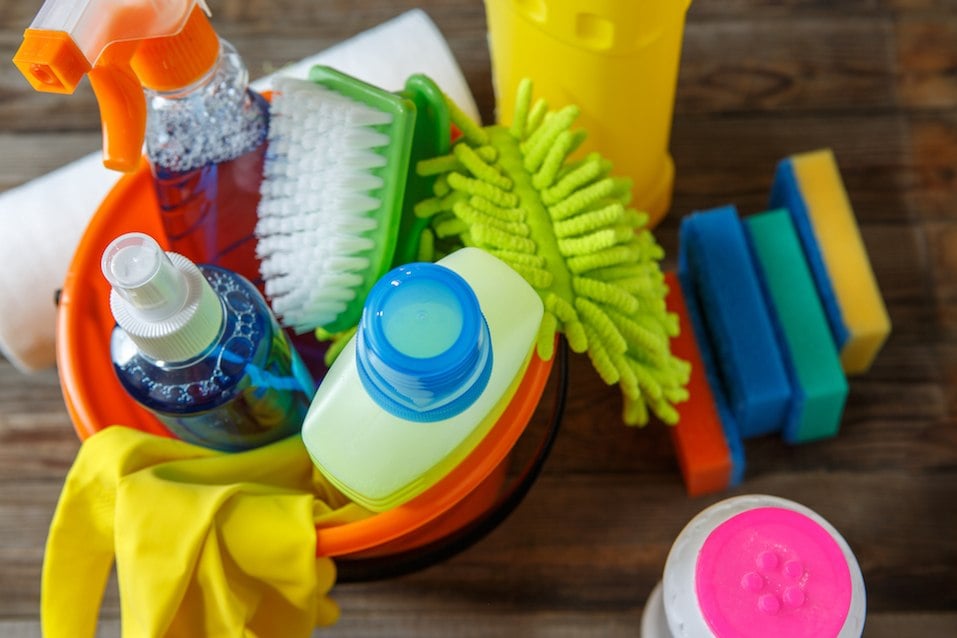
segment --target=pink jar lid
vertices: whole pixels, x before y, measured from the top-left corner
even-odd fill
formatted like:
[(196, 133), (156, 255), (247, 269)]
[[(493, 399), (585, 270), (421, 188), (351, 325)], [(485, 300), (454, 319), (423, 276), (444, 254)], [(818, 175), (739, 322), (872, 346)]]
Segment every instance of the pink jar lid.
[(829, 532), (811, 518), (793, 510), (776, 507), (761, 507), (737, 514), (717, 526), (700, 547), (695, 568), (695, 592), (702, 615), (715, 636), (796, 638), (802, 636), (829, 637), (838, 636), (848, 616), (852, 594), (850, 571), (842, 549)]

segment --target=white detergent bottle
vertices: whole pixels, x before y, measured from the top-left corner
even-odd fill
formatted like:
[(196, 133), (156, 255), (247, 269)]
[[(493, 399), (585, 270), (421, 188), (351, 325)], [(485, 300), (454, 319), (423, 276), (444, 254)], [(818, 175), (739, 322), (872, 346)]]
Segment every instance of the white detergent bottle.
[(823, 517), (803, 505), (778, 497), (757, 494), (737, 496), (710, 506), (689, 522), (676, 539), (666, 561), (663, 581), (656, 586), (646, 604), (641, 623), (641, 638), (794, 638), (810, 636), (817, 638), (858, 638), (862, 633), (865, 619), (866, 599), (862, 572), (847, 542)]
[(391, 270), (373, 286), (366, 300), (358, 329), (323, 379), (305, 419), (302, 436), (316, 467), (347, 496), (370, 510), (381, 511), (408, 501), (436, 483), (461, 461), (479, 443), (505, 409), (518, 386), (532, 354), (543, 313), (541, 298), (519, 274), (497, 258), (477, 248), (464, 248), (435, 263), (414, 263)]

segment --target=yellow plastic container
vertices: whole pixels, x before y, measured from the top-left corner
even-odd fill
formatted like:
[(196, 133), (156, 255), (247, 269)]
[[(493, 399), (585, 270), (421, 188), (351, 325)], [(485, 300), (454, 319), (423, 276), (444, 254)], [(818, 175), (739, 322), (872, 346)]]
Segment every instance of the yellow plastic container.
[(615, 173), (634, 179), (632, 206), (649, 213), (654, 226), (670, 208), (675, 168), (668, 150), (685, 17), (690, 0), (485, 0), (498, 122), (510, 124), (518, 81), (526, 77), (533, 81), (536, 95), (545, 98), (553, 108), (574, 103), (583, 110), (577, 123), (588, 132), (588, 138), (579, 153), (597, 150), (615, 163)]

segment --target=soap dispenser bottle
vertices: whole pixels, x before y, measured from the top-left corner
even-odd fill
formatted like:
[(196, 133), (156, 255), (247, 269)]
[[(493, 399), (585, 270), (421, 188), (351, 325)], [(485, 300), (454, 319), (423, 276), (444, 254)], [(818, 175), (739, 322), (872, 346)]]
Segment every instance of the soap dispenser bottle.
[(110, 347), (114, 368), (124, 389), (133, 399), (152, 412), (177, 437), (188, 442), (225, 451), (253, 448), (299, 432), (314, 389), (312, 379), (256, 288), (240, 275), (215, 266), (197, 266), (178, 253), (164, 252), (152, 236), (131, 232), (114, 239), (102, 254), (102, 271), (111, 285), (110, 306), (117, 323), (111, 335)]
[(104, 165), (115, 170), (132, 171), (139, 165), (144, 141), (169, 248), (197, 262), (222, 266), (258, 283), (260, 278), (254, 231), (268, 124), (267, 101), (247, 87), (248, 73), (235, 49), (212, 30), (204, 0), (46, 0), (26, 33), (13, 61), (37, 91), (72, 93), (83, 76), (88, 75), (100, 107), (104, 144)]
[(304, 444), (318, 470), (351, 500), (374, 512), (402, 505), (434, 485), (456, 467), (481, 442), (510, 403), (532, 356), (544, 311), (542, 300), (524, 278), (498, 258), (476, 247), (462, 248), (434, 263), (413, 263), (397, 267), (378, 280), (367, 295), (358, 327), (320, 384), (301, 430)]

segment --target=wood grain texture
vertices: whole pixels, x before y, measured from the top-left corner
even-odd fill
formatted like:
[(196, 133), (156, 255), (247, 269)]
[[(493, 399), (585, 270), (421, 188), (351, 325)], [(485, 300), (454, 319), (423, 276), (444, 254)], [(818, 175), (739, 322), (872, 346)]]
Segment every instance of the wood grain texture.
[[(957, 636), (957, 277), (957, 2), (922, 0), (783, 0), (772, 3), (756, 0), (694, 1), (688, 14), (671, 141), (677, 172), (672, 213), (656, 232), (673, 265), (681, 215), (732, 202), (745, 214), (763, 210), (777, 159), (824, 145), (833, 147), (895, 329), (871, 372), (853, 379), (841, 433), (835, 440), (792, 448), (771, 437), (747, 442), (749, 477), (734, 493), (765, 492), (797, 500), (819, 511), (842, 531), (861, 562), (868, 593), (867, 637)], [(439, 566), (398, 580), (338, 586), (333, 594), (344, 610), (340, 624), (316, 636), (636, 636), (642, 606), (660, 574), (672, 539), (696, 512), (726, 495), (687, 499), (664, 426), (657, 423), (639, 431), (620, 425), (618, 391), (603, 385), (584, 358), (573, 359), (565, 423), (543, 475), (516, 513), (480, 544)], [(39, 636), (39, 576), (46, 533), (64, 476), (78, 448), (53, 370), (26, 377), (0, 358), (0, 637)], [(487, 122), (495, 112), (482, 0), (212, 0), (215, 26), (242, 51), (253, 76), (265, 74), (417, 6), (425, 9), (447, 37)], [(86, 82), (72, 97), (36, 94), (6, 61), (0, 67), (0, 189), (8, 189), (98, 148), (98, 111)], [(0, 59), (9, 60), (40, 2), (0, 0)], [(118, 601), (113, 589), (105, 597), (99, 636), (119, 636)]]

